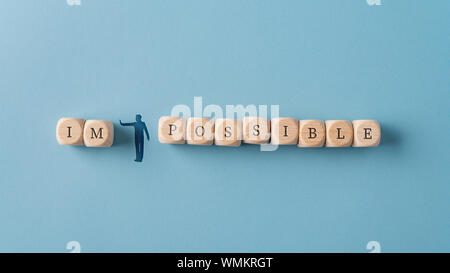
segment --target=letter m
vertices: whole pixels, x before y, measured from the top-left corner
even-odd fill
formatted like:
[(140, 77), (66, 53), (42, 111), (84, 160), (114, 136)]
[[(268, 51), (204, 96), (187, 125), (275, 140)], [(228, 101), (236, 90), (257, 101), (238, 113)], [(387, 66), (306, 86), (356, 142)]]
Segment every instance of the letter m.
[(103, 132), (103, 128), (99, 128), (97, 133), (94, 128), (91, 128), (91, 139), (92, 139), (96, 138), (103, 139), (102, 132)]
[(242, 258), (236, 259), (237, 258), (233, 258), (233, 266), (236, 267), (241, 267), (242, 265)]

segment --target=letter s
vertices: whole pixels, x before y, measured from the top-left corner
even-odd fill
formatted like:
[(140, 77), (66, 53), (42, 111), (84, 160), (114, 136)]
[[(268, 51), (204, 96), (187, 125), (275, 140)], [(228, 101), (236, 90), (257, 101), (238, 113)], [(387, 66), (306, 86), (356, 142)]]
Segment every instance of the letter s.
[(228, 138), (232, 136), (231, 128), (230, 126), (226, 126), (225, 129), (225, 137)]

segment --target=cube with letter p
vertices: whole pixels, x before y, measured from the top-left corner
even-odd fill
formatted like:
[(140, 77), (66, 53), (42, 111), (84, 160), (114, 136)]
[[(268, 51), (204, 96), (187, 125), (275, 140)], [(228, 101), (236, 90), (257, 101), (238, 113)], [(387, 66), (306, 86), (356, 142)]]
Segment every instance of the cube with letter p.
[(158, 128), (158, 139), (160, 143), (175, 144), (184, 144), (185, 142), (186, 123), (186, 119), (182, 117), (174, 116), (164, 116), (159, 119)]

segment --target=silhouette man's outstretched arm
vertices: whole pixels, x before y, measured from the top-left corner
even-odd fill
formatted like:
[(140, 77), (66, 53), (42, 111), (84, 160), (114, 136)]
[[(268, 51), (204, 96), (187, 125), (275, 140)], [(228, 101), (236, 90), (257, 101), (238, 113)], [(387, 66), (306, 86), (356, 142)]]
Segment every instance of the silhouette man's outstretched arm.
[(134, 124), (134, 122), (130, 123), (123, 123), (120, 119), (119, 121), (122, 126), (133, 126)]
[(149, 135), (146, 124), (144, 122), (144, 130), (147, 137), (147, 140), (149, 140)]

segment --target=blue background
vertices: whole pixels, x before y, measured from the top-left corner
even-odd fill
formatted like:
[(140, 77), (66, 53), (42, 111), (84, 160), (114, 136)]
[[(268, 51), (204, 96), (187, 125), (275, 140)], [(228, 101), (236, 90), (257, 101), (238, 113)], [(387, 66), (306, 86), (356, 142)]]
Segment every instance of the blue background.
[[(196, 252), (366, 252), (366, 243), (373, 240), (380, 242), (383, 252), (450, 251), (449, 117), (450, 1), (416, 1), (382, 0), (382, 6), (369, 6), (364, 0), (352, 1), (223, 1), (131, 1), (81, 0), (81, 6), (68, 6), (65, 1), (43, 1), (2, 1), (0, 12), (0, 148), (0, 251), (67, 252), (66, 243), (73, 240), (80, 242), (83, 252), (107, 251)], [(236, 148), (160, 144), (157, 139), (157, 121), (177, 104), (193, 105), (193, 96), (202, 96), (204, 104), (255, 104), (280, 105), (280, 115), (306, 119), (378, 119), (383, 131), (381, 147), (371, 149), (300, 149), (295, 146), (282, 147), (277, 152), (260, 152), (258, 146), (247, 145)], [(57, 119), (68, 116), (114, 121), (116, 129), (115, 145), (109, 149), (59, 146), (54, 137)], [(134, 134), (131, 128), (119, 128), (117, 120), (131, 121), (140, 112), (150, 129), (151, 141), (147, 143), (143, 164), (134, 162)]]

